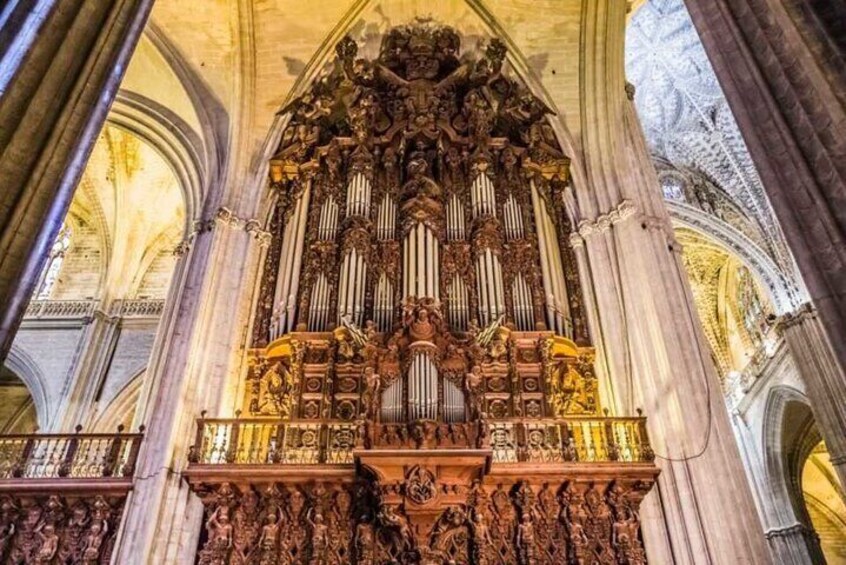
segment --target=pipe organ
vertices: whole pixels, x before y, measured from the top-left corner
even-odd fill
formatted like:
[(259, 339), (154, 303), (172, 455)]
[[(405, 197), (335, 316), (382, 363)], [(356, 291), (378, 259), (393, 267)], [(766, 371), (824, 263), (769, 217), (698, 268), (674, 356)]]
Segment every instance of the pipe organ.
[[(263, 533), (255, 562), (310, 563), (555, 563), (568, 561), (552, 542), (539, 542), (537, 554), (512, 534), (536, 514), (516, 505), (511, 525), (492, 542), (469, 541), (478, 529), (469, 520), (491, 515), (485, 498), (493, 493), (483, 480), (495, 462), (507, 462), (505, 500), (529, 500), (516, 488), (529, 457), (544, 465), (577, 459), (577, 440), (585, 455), (617, 461), (621, 445), (640, 445), (642, 428), (566, 424), (566, 417), (599, 417), (600, 408), (577, 271), (569, 241), (571, 221), (565, 206), (569, 163), (547, 122), (548, 106), (503, 72), (505, 46), (493, 40), (479, 53), (459, 57), (460, 38), (452, 28), (420, 23), (389, 30), (375, 59), (362, 58), (350, 37), (338, 43), (336, 64), (313, 87), (282, 110), (290, 117), (270, 166), (271, 189), (278, 202), (270, 223), (271, 238), (258, 293), (243, 412), (268, 424), (236, 425), (230, 434), (202, 436), (200, 442), (230, 442), (234, 447), (209, 450), (209, 457), (231, 462), (247, 456), (254, 465), (340, 465), (374, 488), (370, 494), (356, 493), (355, 502), (342, 498), (305, 512), (295, 490), (283, 495), (266, 486), (255, 490), (278, 501), (263, 508), (264, 531), (295, 520), (308, 520), (313, 535), (277, 542)], [(225, 563), (233, 549), (216, 541), (221, 517), (216, 514), (198, 563)], [(537, 489), (531, 494), (565, 501), (563, 480), (552, 467), (543, 471), (557, 494)], [(552, 531), (563, 540), (570, 534), (557, 517), (537, 530), (540, 541)], [(454, 527), (468, 529), (446, 545), (438, 536)], [(286, 481), (314, 480), (294, 470)], [(469, 512), (464, 519), (440, 512)], [(647, 465), (642, 480), (655, 478)], [(338, 534), (330, 544), (326, 527)], [(344, 473), (333, 468), (330, 482)], [(334, 517), (349, 510), (351, 519)], [(306, 497), (316, 505), (320, 494)]]
[[(547, 107), (518, 84), (500, 74), (502, 52), (492, 44), (479, 61), (490, 82), (481, 82), (471, 65), (445, 53), (441, 62), (425, 63), (399, 55), (407, 45), (371, 61), (358, 58), (352, 43), (339, 48), (339, 67), (325, 80), (354, 85), (348, 95), (322, 89), (293, 101), (285, 111), (292, 116), (271, 164), (272, 188), (279, 194), (282, 238), (275, 275), (273, 296), (261, 299), (256, 331), (261, 344), (295, 331), (317, 334), (343, 326), (364, 335), (364, 328), (386, 343), (400, 330), (409, 308), (424, 301), (436, 308), (445, 332), (460, 341), (493, 324), (519, 332), (548, 331), (586, 344), (587, 334), (575, 335), (573, 318), (582, 318), (577, 272), (567, 248), (570, 222), (563, 204), (569, 164), (546, 121)], [(381, 413), (386, 417), (428, 418), (446, 417), (445, 390), (449, 390), (450, 418), (458, 417), (458, 396), (463, 386), (443, 384), (444, 352), (422, 354), (410, 344), (411, 350), (398, 352), (402, 390), (385, 395)]]

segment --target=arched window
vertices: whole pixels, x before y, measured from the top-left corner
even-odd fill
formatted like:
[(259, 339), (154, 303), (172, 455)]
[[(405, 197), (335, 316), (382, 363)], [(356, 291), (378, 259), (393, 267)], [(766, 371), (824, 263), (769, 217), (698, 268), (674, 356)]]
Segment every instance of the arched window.
[(52, 293), (59, 275), (65, 255), (70, 246), (71, 240), (71, 229), (64, 223), (54, 243), (50, 250), (48, 260), (44, 267), (34, 294), (34, 299), (41, 300), (49, 299)]
[(668, 200), (672, 200), (684, 202), (685, 200), (683, 186), (684, 188), (683, 181), (674, 175), (665, 175), (660, 178), (661, 186), (664, 198)]

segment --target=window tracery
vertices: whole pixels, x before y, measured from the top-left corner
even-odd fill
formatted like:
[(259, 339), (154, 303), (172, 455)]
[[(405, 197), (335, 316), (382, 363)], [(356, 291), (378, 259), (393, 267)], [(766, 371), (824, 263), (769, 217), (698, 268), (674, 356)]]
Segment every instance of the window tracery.
[(67, 224), (63, 224), (50, 250), (47, 261), (42, 271), (34, 296), (35, 300), (45, 300), (50, 298), (58, 281), (64, 259), (71, 245), (71, 229)]

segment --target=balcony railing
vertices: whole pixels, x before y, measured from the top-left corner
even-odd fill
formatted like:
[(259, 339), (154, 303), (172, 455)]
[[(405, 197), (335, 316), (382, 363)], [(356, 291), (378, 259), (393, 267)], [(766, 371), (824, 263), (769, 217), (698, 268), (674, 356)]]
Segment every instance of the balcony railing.
[[(189, 462), (199, 465), (348, 465), (354, 462), (353, 449), (364, 444), (361, 429), (356, 423), (340, 421), (286, 421), (255, 418), (251, 419), (199, 418), (196, 440), (189, 453)], [(519, 462), (550, 463), (580, 462), (585, 463), (647, 463), (653, 461), (654, 455), (650, 446), (643, 417), (625, 418), (574, 417), (566, 419), (513, 419), (488, 421), (489, 442), (494, 463), (515, 463)]]
[(111, 306), (111, 314), (125, 318), (157, 318), (161, 316), (164, 308), (164, 299), (124, 299), (114, 301)]
[(92, 316), (98, 301), (91, 299), (84, 300), (31, 300), (27, 307), (25, 314), (25, 318), (48, 319), (71, 319), (84, 318)]
[(320, 464), (341, 465), (354, 463), (352, 453), (357, 435), (355, 423), (338, 421), (270, 421), (266, 419), (198, 419), (197, 440), (189, 453), (189, 463), (215, 465), (245, 465), (268, 464), (291, 465), (315, 465)]
[(143, 432), (135, 433), (123, 433), (122, 425), (116, 433), (80, 433), (81, 427), (73, 434), (17, 434), (0, 436), (0, 479), (84, 479), (107, 478), (131, 478), (134, 472)]

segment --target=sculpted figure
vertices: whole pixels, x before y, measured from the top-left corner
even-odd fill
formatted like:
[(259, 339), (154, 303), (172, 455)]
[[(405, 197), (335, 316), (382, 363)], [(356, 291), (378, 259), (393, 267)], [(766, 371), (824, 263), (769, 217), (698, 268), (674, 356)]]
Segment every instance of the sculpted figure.
[(283, 417), (287, 417), (290, 411), (289, 400), (294, 388), (294, 379), (292, 374), (283, 363), (279, 362), (274, 364), (267, 370), (263, 376), (266, 386), (266, 391), (262, 402), (259, 409), (263, 411), (270, 409), (276, 412)]
[(488, 526), (485, 521), (484, 514), (477, 509), (473, 514), (473, 519), (471, 525), (471, 530), (473, 537), (474, 556), (475, 562), (479, 565), (487, 565), (491, 562), (488, 557), (489, 549), (493, 543)]
[(36, 560), (37, 563), (50, 563), (56, 554), (58, 549), (59, 538), (53, 525), (47, 523), (39, 533), (39, 537), (41, 538), (41, 545), (37, 553)]
[(523, 515), (517, 531), (517, 545), (522, 565), (535, 565), (535, 535), (534, 526), (529, 512), (525, 512)]
[(409, 328), (409, 333), (413, 341), (431, 341), (435, 334), (435, 327), (430, 318), (430, 314), (427, 308), (420, 307), (412, 319)]
[(306, 520), (312, 530), (312, 537), (311, 541), (312, 547), (311, 564), (316, 565), (326, 563), (326, 554), (328, 547), (328, 528), (324, 521), (323, 515), (318, 511), (314, 513), (313, 520), (306, 515)]
[(106, 521), (94, 521), (91, 525), (90, 529), (85, 541), (85, 548), (83, 554), (83, 563), (99, 563), (101, 547), (104, 539), (108, 531), (108, 525)]
[(374, 556), (373, 546), (374, 548), (374, 529), (372, 524), (367, 521), (367, 516), (362, 516), (356, 528), (356, 533), (355, 542), (357, 562), (362, 565), (372, 565)]
[(378, 520), (385, 527), (391, 529), (395, 529), (398, 537), (398, 546), (404, 548), (410, 547), (412, 538), (412, 534), (411, 529), (405, 517), (396, 512), (393, 507), (383, 504), (379, 511)]
[(284, 514), (279, 510), (278, 517), (276, 508), (271, 508), (268, 512), (265, 518), (265, 523), (262, 529), (259, 541), (259, 545), (263, 553), (270, 553), (275, 552), (280, 528), (283, 522)]
[(365, 389), (362, 398), (362, 402), (365, 418), (374, 419), (378, 410), (379, 391), (381, 384), (381, 378), (372, 367), (366, 367), (364, 373)]
[(207, 546), (213, 549), (229, 549), (232, 545), (232, 540), (233, 528), (229, 516), (229, 507), (221, 505), (212, 514), (206, 524), (207, 531), (209, 532), (209, 539)]

